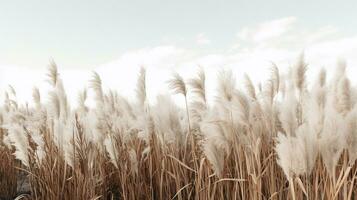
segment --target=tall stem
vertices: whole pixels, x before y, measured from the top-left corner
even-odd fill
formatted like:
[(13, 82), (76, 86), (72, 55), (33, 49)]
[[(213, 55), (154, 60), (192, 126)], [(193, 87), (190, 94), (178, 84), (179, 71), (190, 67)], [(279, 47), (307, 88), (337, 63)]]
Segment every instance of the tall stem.
[(188, 131), (190, 135), (191, 133), (191, 128), (190, 119), (188, 106), (186, 94), (185, 97), (185, 101), (186, 111), (187, 117), (188, 127)]

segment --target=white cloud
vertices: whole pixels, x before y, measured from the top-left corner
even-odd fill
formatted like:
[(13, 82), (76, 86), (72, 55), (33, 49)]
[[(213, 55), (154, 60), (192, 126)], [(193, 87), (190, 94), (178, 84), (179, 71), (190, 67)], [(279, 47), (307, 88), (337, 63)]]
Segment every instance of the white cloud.
[[(223, 68), (232, 69), (239, 81), (245, 72), (249, 74), (255, 84), (268, 78), (271, 60), (279, 65), (282, 71), (286, 70), (298, 55), (304, 50), (308, 64), (310, 62), (309, 76), (314, 76), (320, 67), (333, 68), (339, 57), (345, 58), (350, 66), (348, 70), (350, 75), (357, 74), (357, 68), (352, 67), (357, 65), (357, 59), (354, 54), (357, 50), (357, 35), (343, 36), (336, 27), (328, 26), (307, 29), (298, 28), (296, 17), (289, 17), (243, 28), (238, 35), (238, 41), (225, 49), (218, 49), (214, 52), (204, 54), (193, 47), (189, 48), (182, 48), (174, 45), (145, 48), (127, 52), (120, 56), (112, 62), (98, 66), (95, 70), (100, 74), (105, 89), (111, 88), (116, 90), (125, 97), (134, 98), (136, 81), (140, 66), (145, 66), (147, 70), (147, 79), (148, 97), (153, 103), (157, 94), (167, 91), (167, 81), (174, 70), (179, 72), (186, 78), (193, 77), (200, 64), (206, 70), (208, 95), (212, 101), (215, 94), (216, 73)], [(31, 89), (33, 85), (39, 86), (46, 96), (45, 68), (35, 71), (27, 68), (0, 66), (0, 91), (4, 91), (9, 83), (18, 91), (19, 99), (31, 101)], [(91, 72), (84, 70), (60, 69), (61, 75), (63, 77), (65, 86), (72, 102), (75, 102), (78, 90), (88, 85), (88, 81), (91, 77)], [(201, 44), (209, 43), (204, 34), (198, 34), (196, 43)]]
[(134, 97), (135, 93), (136, 81), (140, 67), (145, 67), (147, 70), (147, 81), (149, 93), (148, 96), (154, 98), (154, 94), (161, 92), (166, 85), (164, 76), (165, 77), (169, 76), (172, 69), (177, 68), (189, 55), (188, 51), (174, 46), (157, 46), (159, 47), (147, 48), (125, 53), (116, 60), (98, 67), (96, 70), (99, 73), (103, 80), (103, 84), (108, 88), (114, 88), (119, 91), (123, 95), (129, 97)]
[(328, 25), (322, 27), (308, 28), (299, 26), (297, 17), (288, 17), (251, 26), (245, 27), (238, 33), (238, 48), (233, 48), (235, 52), (238, 52), (235, 57), (245, 57), (240, 59), (245, 61), (246, 63), (257, 64), (261, 61), (267, 59), (285, 65), (289, 65), (298, 54), (305, 51), (306, 58), (311, 64), (312, 71), (316, 70), (316, 68), (325, 67), (329, 68), (334, 67), (337, 59), (342, 57), (347, 60), (353, 70), (354, 70), (353, 66), (357, 61), (354, 55), (357, 48), (357, 35), (345, 36), (334, 26)]
[(318, 28), (317, 30), (308, 32), (302, 35), (301, 38), (305, 38), (305, 41), (308, 43), (321, 42), (321, 40), (329, 40), (333, 39), (331, 37), (337, 36), (335, 35), (338, 34), (338, 30), (336, 27), (330, 26), (326, 26), (324, 27)]
[[(47, 103), (47, 94), (50, 88), (47, 75), (47, 70), (46, 66), (41, 68), (31, 69), (26, 67), (20, 66), (0, 66), (0, 99), (2, 103), (5, 91), (8, 91), (8, 85), (11, 85), (16, 91), (17, 95), (17, 99), (21, 104), (28, 103), (32, 104), (32, 91), (33, 87), (39, 87), (41, 94), (41, 99), (43, 103)], [(60, 69), (60, 75), (63, 80), (64, 85), (66, 89), (67, 94), (69, 94), (70, 100), (72, 102), (76, 102), (77, 93), (88, 85), (88, 81), (90, 77), (90, 71), (83, 70), (77, 69)]]
[(274, 38), (278, 37), (287, 32), (291, 29), (292, 25), (296, 22), (296, 18), (294, 17), (286, 17), (288, 18), (284, 18), (266, 22), (262, 23), (255, 27), (246, 27), (241, 30), (238, 34), (238, 37), (243, 40), (250, 40), (256, 42), (260, 42)]
[(197, 35), (196, 38), (196, 43), (199, 45), (207, 45), (211, 44), (211, 39), (210, 41), (204, 33), (201, 33)]

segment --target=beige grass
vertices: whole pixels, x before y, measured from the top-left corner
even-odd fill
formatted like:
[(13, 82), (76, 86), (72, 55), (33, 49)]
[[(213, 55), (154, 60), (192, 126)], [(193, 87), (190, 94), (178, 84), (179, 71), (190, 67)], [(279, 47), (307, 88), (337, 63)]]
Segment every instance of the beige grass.
[(184, 98), (185, 104), (183, 108), (174, 104), (169, 96), (159, 96), (155, 105), (149, 104), (146, 93), (146, 79), (144, 68), (140, 71), (137, 86), (137, 102), (129, 102), (114, 91), (104, 92), (99, 74), (94, 73), (89, 89), (95, 92), (96, 107), (90, 108), (86, 105), (87, 89), (80, 92), (78, 98), (78, 108), (70, 108), (56, 64), (51, 62), (48, 75), (51, 88), (49, 102), (42, 102), (42, 96), (36, 88), (33, 93), (35, 106), (30, 108), (16, 104), (16, 91), (10, 87), (6, 100), (1, 108), (0, 151), (0, 197), (15, 198), (16, 194), (16, 181), (19, 171), (27, 172), (32, 194), (19, 197), (33, 199), (197, 199), (357, 199), (356, 173), (357, 123), (356, 88), (352, 86), (345, 72), (345, 65), (341, 63), (330, 82), (326, 80), (326, 73), (323, 69), (314, 83), (308, 83), (306, 79), (307, 65), (301, 55), (288, 74), (280, 74), (278, 67), (273, 64), (271, 76), (266, 83), (256, 86), (246, 74), (244, 81), (245, 91), (238, 90), (233, 72), (223, 71), (218, 75), (217, 96), (214, 104), (208, 104), (205, 86), (205, 75), (202, 67), (194, 78), (186, 80), (176, 73), (168, 84), (178, 98)]

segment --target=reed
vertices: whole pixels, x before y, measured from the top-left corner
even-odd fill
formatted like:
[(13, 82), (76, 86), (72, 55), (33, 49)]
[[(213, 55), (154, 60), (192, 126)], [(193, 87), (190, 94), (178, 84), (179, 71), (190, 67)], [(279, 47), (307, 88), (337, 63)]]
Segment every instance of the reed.
[[(216, 199), (357, 199), (357, 167), (356, 163), (357, 135), (356, 130), (357, 124), (356, 87), (352, 85), (345, 71), (346, 65), (341, 61), (331, 80), (326, 79), (326, 71), (322, 70), (311, 85), (307, 80), (308, 67), (302, 54), (287, 74), (282, 74), (276, 64), (272, 65), (271, 74), (264, 83), (257, 85), (245, 74), (243, 82), (243, 90), (239, 89), (233, 71), (222, 71), (218, 74), (217, 95), (211, 104), (206, 93), (206, 77), (202, 67), (194, 78), (186, 79), (175, 73), (167, 86), (186, 101), (183, 107), (176, 105), (169, 95), (159, 95), (154, 105), (147, 100), (146, 69), (141, 67), (136, 87), (137, 100), (129, 101), (115, 91), (103, 89), (101, 76), (95, 71), (88, 87), (78, 93), (78, 107), (73, 108), (68, 101), (57, 65), (51, 61), (47, 75), (50, 88), (47, 103), (38, 89), (33, 90), (34, 107), (19, 105), (16, 100), (16, 90), (11, 86), (6, 92), (5, 101), (0, 110), (0, 198), (53, 199)], [(22, 173), (29, 182), (28, 193), (20, 194), (17, 190), (17, 182), (24, 179)], [(87, 106), (87, 90), (94, 91), (96, 106)]]

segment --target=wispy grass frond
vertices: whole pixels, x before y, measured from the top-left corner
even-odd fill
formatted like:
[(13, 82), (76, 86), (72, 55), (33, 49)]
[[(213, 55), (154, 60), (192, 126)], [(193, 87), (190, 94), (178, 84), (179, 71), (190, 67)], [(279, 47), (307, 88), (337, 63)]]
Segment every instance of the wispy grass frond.
[(357, 158), (357, 106), (355, 105), (352, 111), (348, 113), (348, 114), (346, 117), (347, 122), (346, 139), (347, 147), (349, 155), (349, 161), (350, 165), (353, 165), (355, 162)]
[(251, 98), (255, 100), (257, 99), (256, 95), (255, 88), (250, 78), (247, 74), (244, 75), (245, 83), (245, 87), (248, 94)]
[(30, 146), (29, 145), (28, 136), (24, 129), (20, 125), (16, 124), (10, 124), (12, 125), (8, 125), (4, 128), (6, 128), (8, 132), (7, 136), (11, 144), (15, 147), (15, 151), (14, 153), (15, 157), (21, 161), (25, 166), (29, 167), (30, 162), (29, 151)]
[(352, 106), (351, 93), (350, 85), (350, 81), (345, 77), (344, 77), (339, 81), (338, 86), (337, 94), (335, 94), (337, 98), (337, 103), (336, 108), (337, 106), (337, 111), (343, 114), (344, 115), (346, 115), (350, 110)]
[(220, 72), (218, 76), (218, 97), (223, 99), (224, 100), (229, 102), (232, 100), (236, 85), (236, 81), (233, 75), (232, 71), (226, 70), (224, 70)]
[(306, 173), (307, 169), (306, 168), (306, 160), (304, 156), (305, 152), (304, 149), (304, 145), (301, 140), (297, 139), (296, 137), (286, 136), (280, 133), (279, 132), (277, 139), (276, 151), (278, 156), (278, 160), (277, 161), (281, 168), (283, 169), (284, 173), (288, 180), (293, 177), (296, 176)]
[(147, 99), (146, 90), (146, 72), (145, 68), (142, 67), (140, 70), (139, 76), (137, 81), (136, 90), (136, 94), (139, 101), (141, 105), (144, 105)]
[(32, 94), (33, 100), (37, 109), (40, 109), (41, 107), (41, 98), (39, 89), (36, 87), (33, 88), (33, 92)]
[(86, 113), (90, 110), (89, 109), (86, 105), (87, 95), (87, 91), (88, 90), (84, 89), (78, 94), (78, 108), (79, 112), (84, 113)]
[(275, 93), (277, 94), (279, 92), (281, 84), (280, 86), (280, 84), (281, 80), (280, 82), (280, 74), (278, 66), (274, 63), (272, 63), (271, 72), (271, 78), (274, 88)]
[(54, 87), (56, 86), (59, 75), (58, 70), (56, 63), (52, 60), (51, 60), (49, 65), (48, 68), (48, 72), (47, 77), (48, 75), (49, 80), (48, 80), (50, 84)]
[(205, 81), (206, 81), (205, 73), (202, 68), (200, 68), (197, 74), (197, 77), (189, 80), (188, 84), (189, 84), (191, 88), (193, 93), (197, 94), (202, 100), (205, 104), (206, 102), (206, 85)]
[(306, 77), (307, 65), (305, 62), (304, 58), (304, 54), (301, 54), (298, 59), (294, 66), (293, 71), (293, 76), (294, 84), (296, 88), (297, 89), (301, 92), (305, 90), (306, 88)]
[(93, 72), (93, 76), (91, 80), (90, 81), (90, 87), (94, 90), (95, 94), (95, 98), (98, 106), (104, 101), (104, 96), (102, 86), (102, 82), (100, 77), (98, 73), (97, 72)]
[(178, 73), (174, 73), (173, 76), (173, 78), (168, 82), (169, 84), (169, 88), (176, 94), (181, 94), (185, 96), (187, 96), (187, 90), (186, 85), (183, 79)]

